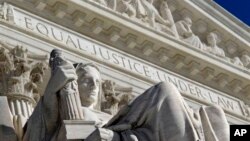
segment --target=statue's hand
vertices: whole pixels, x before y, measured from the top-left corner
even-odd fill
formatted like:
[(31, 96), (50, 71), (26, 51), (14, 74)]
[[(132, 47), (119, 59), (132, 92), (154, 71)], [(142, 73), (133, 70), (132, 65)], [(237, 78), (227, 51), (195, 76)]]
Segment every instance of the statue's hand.
[(98, 128), (101, 139), (107, 141), (105, 140), (109, 141), (113, 141), (112, 140), (114, 136), (114, 132), (111, 130), (103, 128)]
[(87, 141), (104, 141), (102, 140), (108, 141), (112, 141), (117, 140), (115, 136), (116, 133), (111, 130), (103, 128), (98, 128), (88, 137), (86, 137), (88, 138), (84, 140)]
[(55, 93), (64, 87), (66, 83), (70, 81), (75, 80), (77, 79), (77, 75), (76, 74), (75, 69), (72, 64), (72, 63), (65, 61), (66, 62), (62, 64), (63, 65), (57, 67), (55, 71), (51, 77), (47, 86), (46, 91), (48, 91), (50, 93)]

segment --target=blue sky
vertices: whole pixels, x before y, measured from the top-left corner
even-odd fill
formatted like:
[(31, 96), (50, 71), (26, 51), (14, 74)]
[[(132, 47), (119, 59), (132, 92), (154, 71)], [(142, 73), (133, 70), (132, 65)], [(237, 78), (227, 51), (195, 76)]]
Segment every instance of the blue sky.
[(216, 2), (228, 11), (245, 23), (249, 26), (250, 26), (250, 0), (213, 0)]

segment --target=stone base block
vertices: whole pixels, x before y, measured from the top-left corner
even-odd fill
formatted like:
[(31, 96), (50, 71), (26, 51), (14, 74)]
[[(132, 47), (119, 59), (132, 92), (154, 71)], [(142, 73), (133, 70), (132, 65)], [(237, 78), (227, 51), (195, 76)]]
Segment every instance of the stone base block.
[(87, 138), (90, 134), (94, 132), (96, 128), (95, 126), (95, 122), (93, 121), (74, 120), (65, 120), (64, 119), (63, 124), (60, 130), (59, 135), (58, 137), (60, 141), (79, 141)]

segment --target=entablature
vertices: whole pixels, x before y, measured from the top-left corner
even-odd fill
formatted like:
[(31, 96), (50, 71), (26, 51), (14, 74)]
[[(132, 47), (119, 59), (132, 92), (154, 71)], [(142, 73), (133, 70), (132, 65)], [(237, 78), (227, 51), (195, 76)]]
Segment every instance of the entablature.
[[(200, 19), (201, 14), (195, 15), (189, 14), (189, 10), (178, 10), (183, 8), (183, 4), (171, 1), (169, 6), (172, 11), (173, 15), (180, 15), (180, 18), (187, 15), (191, 16), (192, 20), (195, 19), (194, 25), (198, 25), (200, 32), (207, 35), (207, 32), (216, 30), (218, 37), (222, 33), (221, 41), (229, 45), (222, 49), (227, 49), (226, 53), (226, 57), (220, 57), (193, 46), (174, 36), (165, 33), (156, 29), (144, 22), (144, 24), (136, 18), (123, 13), (123, 14), (110, 8), (89, 0), (84, 1), (74, 0), (20, 0), (16, 1), (4, 0), (0, 0), (9, 2), (17, 6), (49, 20), (83, 34), (114, 47), (153, 63), (157, 65), (180, 74), (234, 96), (239, 97), (246, 102), (250, 102), (244, 98), (246, 97), (250, 98), (250, 72), (248, 67), (241, 63), (243, 57), (237, 56), (241, 53), (249, 57), (250, 43), (246, 40), (230, 30), (217, 21), (216, 28), (222, 28), (222, 30), (216, 29), (209, 29), (213, 23), (209, 21), (212, 19)], [(201, 37), (201, 40), (205, 38), (200, 33)], [(192, 5), (188, 5), (189, 9), (193, 6)], [(193, 32), (198, 35), (198, 32)]]

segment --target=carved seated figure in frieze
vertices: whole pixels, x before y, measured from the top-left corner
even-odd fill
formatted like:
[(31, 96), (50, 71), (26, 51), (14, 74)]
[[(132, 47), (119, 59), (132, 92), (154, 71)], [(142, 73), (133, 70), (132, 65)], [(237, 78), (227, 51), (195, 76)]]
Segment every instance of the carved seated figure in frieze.
[(219, 41), (217, 34), (216, 34), (212, 32), (210, 32), (207, 36), (207, 42), (208, 44), (206, 48), (206, 51), (217, 56), (222, 58), (226, 58), (224, 50), (219, 47), (218, 47), (217, 43), (218, 45)]
[[(141, 0), (142, 6), (143, 6), (145, 10), (145, 14), (143, 18), (144, 21), (146, 22), (152, 27), (157, 29), (157, 21), (160, 24), (167, 26), (171, 26), (173, 24), (168, 20), (163, 19), (163, 18), (159, 13), (158, 11), (153, 4), (154, 0)], [(165, 4), (164, 6), (166, 6)]]
[(177, 31), (179, 35), (181, 40), (195, 47), (203, 50), (204, 48), (204, 44), (203, 44), (198, 36), (194, 34), (191, 28), (192, 24), (192, 22), (191, 18), (187, 17), (183, 18), (185, 19), (179, 21), (175, 23), (177, 30)]
[(233, 57), (235, 58), (231, 59), (231, 61), (234, 65), (243, 67), (244, 66), (242, 62), (239, 57)]
[[(117, 11), (121, 13), (126, 13), (129, 17), (134, 18), (137, 16), (138, 18), (139, 17), (141, 9), (140, 7), (142, 7), (141, 4), (142, 3), (138, 3), (141, 1), (135, 0), (118, 0), (117, 5)], [(137, 15), (138, 13), (138, 16)]]
[(176, 27), (174, 21), (171, 11), (168, 6), (167, 1), (162, 1), (160, 5), (160, 10), (159, 8), (160, 14), (164, 20), (166, 20), (169, 24), (168, 26), (166, 25), (161, 26), (161, 29), (162, 31), (174, 36), (177, 38), (179, 38), (179, 35), (178, 35)]
[(13, 22), (14, 21), (13, 14), (13, 7), (8, 4), (5, 2), (1, 4), (0, 5), (0, 19), (3, 19), (4, 20)]
[[(118, 113), (103, 126), (99, 126), (103, 121), (105, 115), (98, 110), (101, 96), (99, 95), (101, 89), (100, 74), (97, 68), (92, 65), (88, 65), (80, 64), (76, 65), (76, 70), (71, 63), (64, 61), (57, 69), (56, 73), (53, 74), (48, 84), (47, 88), (43, 97), (40, 101), (33, 114), (27, 124), (26, 132), (24, 136), (24, 141), (56, 141), (61, 121), (60, 116), (62, 115), (60, 109), (61, 100), (60, 98), (63, 94), (61, 90), (68, 94), (68, 99), (65, 103), (65, 108), (70, 109), (69, 106), (76, 108), (74, 111), (72, 108), (69, 114), (76, 112), (78, 108), (73, 98), (77, 98), (75, 92), (77, 91), (74, 86), (66, 88), (64, 87), (73, 82), (77, 79), (83, 117), (83, 120), (94, 120), (98, 126), (93, 133), (84, 140), (87, 141), (99, 141), (103, 140), (110, 141), (195, 141), (199, 140), (203, 141), (207, 140), (212, 141), (229, 141), (229, 127), (224, 113), (221, 108), (214, 106), (202, 107), (196, 110), (191, 109), (186, 103), (176, 87), (170, 83), (162, 82), (151, 87), (127, 105), (122, 108)], [(74, 94), (73, 97), (69, 94)], [(68, 100), (69, 105), (66, 104)]]
[(250, 56), (245, 53), (243, 55), (242, 53), (241, 60), (243, 64), (246, 68), (250, 68)]

